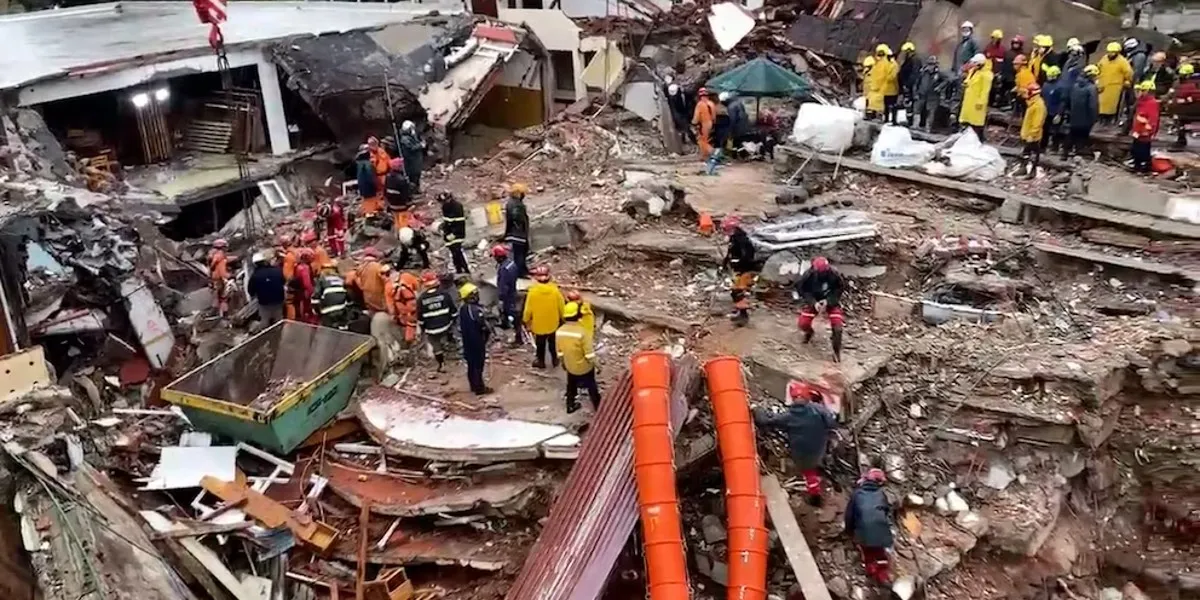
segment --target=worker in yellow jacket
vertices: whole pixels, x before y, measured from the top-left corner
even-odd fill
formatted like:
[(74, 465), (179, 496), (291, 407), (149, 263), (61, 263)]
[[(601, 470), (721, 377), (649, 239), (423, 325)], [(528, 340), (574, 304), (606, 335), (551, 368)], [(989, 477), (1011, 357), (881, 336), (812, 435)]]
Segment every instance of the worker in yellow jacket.
[(1096, 81), (1099, 95), (1099, 119), (1101, 123), (1109, 124), (1114, 122), (1120, 109), (1120, 102), (1125, 91), (1132, 83), (1133, 69), (1126, 57), (1121, 54), (1121, 44), (1117, 42), (1110, 42), (1106, 47), (1106, 55), (1099, 60), (1097, 64), (1099, 71)]
[(1022, 163), (1027, 172), (1026, 177), (1031, 179), (1035, 177), (1040, 160), (1042, 141), (1047, 112), (1046, 104), (1041, 94), (1041, 87), (1036, 83), (1032, 83), (1027, 86), (1025, 93), (1027, 106), (1022, 122), (1020, 136), (1023, 143)]
[(879, 44), (875, 51), (876, 69), (883, 68), (882, 81), (882, 90), (884, 101), (884, 123), (898, 124), (898, 115), (900, 86), (899, 81), (899, 66), (890, 47), (885, 44)]
[(564, 304), (564, 298), (558, 286), (551, 281), (549, 268), (543, 265), (535, 268), (533, 272), (535, 283), (530, 286), (527, 292), (522, 320), (529, 331), (534, 335), (536, 352), (536, 357), (533, 363), (534, 368), (545, 368), (545, 356), (548, 352), (553, 366), (557, 367), (558, 361), (555, 345), (555, 333), (562, 321)]
[(974, 130), (980, 141), (984, 141), (989, 97), (993, 79), (993, 74), (990, 61), (982, 54), (976, 54), (970, 59), (965, 68), (966, 72), (962, 97), (962, 104), (958, 120), (961, 124)]
[(866, 118), (870, 120), (883, 115), (885, 106), (883, 91), (882, 75), (886, 73), (886, 69), (877, 64), (877, 60), (872, 56), (868, 56), (862, 61), (864, 93), (866, 101)]
[(1009, 90), (1012, 100), (1013, 115), (1017, 118), (1021, 118), (1025, 111), (1026, 105), (1026, 92), (1031, 84), (1037, 83), (1037, 78), (1030, 65), (1028, 57), (1022, 53), (1013, 58), (1013, 65), (1015, 69), (1014, 84), (1013, 90)]
[(595, 335), (595, 317), (593, 308), (591, 304), (583, 299), (580, 293), (575, 290), (569, 290), (565, 296), (567, 303), (575, 303), (579, 306), (580, 315), (579, 322), (583, 329), (590, 334)]
[(564, 306), (563, 316), (565, 323), (557, 330), (555, 343), (557, 350), (557, 357), (561, 360), (567, 375), (566, 410), (569, 415), (580, 408), (577, 396), (580, 387), (586, 389), (594, 408), (598, 409), (600, 398), (596, 377), (596, 356), (592, 333), (584, 328), (581, 322), (582, 315), (579, 302), (569, 302)]

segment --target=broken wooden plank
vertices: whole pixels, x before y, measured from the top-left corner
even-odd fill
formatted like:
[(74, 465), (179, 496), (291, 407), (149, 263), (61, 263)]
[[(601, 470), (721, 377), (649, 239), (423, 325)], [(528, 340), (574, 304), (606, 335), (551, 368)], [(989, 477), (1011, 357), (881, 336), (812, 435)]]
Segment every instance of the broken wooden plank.
[(176, 528), (169, 531), (157, 531), (151, 534), (151, 539), (175, 539), (189, 537), (195, 537), (212, 534), (230, 533), (239, 531), (243, 531), (252, 527), (255, 523), (248, 521), (233, 523), (213, 523), (199, 522), (188, 525), (181, 524)]
[(810, 548), (795, 517), (787, 494), (773, 474), (762, 475), (762, 487), (771, 521), (778, 535), (792, 569), (801, 587), (805, 600), (832, 600), (830, 593), (816, 563)]
[(206, 475), (201, 481), (202, 487), (228, 504), (243, 503), (241, 510), (269, 528), (273, 529), (285, 526), (300, 540), (322, 551), (326, 550), (336, 538), (339, 532), (332, 527), (307, 515), (292, 510), (239, 482), (225, 482)]
[(1191, 271), (1179, 266), (1151, 261), (1145, 261), (1127, 257), (1107, 254), (1090, 250), (1043, 243), (1036, 243), (1032, 246), (1039, 251), (1060, 256), (1065, 256), (1081, 260), (1109, 265), (1167, 276), (1177, 276), (1195, 282), (1200, 282), (1200, 272)]

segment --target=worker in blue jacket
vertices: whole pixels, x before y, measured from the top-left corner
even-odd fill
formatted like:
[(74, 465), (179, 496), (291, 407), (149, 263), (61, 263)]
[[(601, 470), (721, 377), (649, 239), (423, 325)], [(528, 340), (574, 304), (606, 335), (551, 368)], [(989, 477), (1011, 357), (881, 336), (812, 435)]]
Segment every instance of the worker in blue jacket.
[(886, 478), (885, 474), (880, 468), (871, 468), (859, 481), (849, 500), (844, 514), (845, 529), (848, 534), (852, 535), (861, 552), (864, 568), (869, 578), (880, 584), (890, 584), (890, 562), (889, 551), (895, 542), (891, 527), (892, 509), (883, 489)]
[(519, 267), (504, 245), (493, 246), (491, 253), (497, 265), (497, 280), (498, 298), (501, 310), (501, 327), (506, 329), (510, 327), (514, 329), (513, 347), (518, 347), (524, 343), (522, 328), (522, 314), (518, 306), (518, 291)]
[(487, 354), (487, 346), (492, 331), (485, 318), (483, 309), (480, 305), (478, 287), (472, 283), (464, 283), (458, 291), (463, 302), (458, 314), (463, 354), (467, 367), (467, 377), (471, 391), (478, 396), (492, 393), (492, 389), (486, 386), (484, 379), (484, 371)]
[(823, 403), (824, 398), (818, 389), (802, 381), (791, 381), (786, 392), (790, 403), (785, 413), (773, 415), (756, 406), (753, 415), (755, 423), (761, 428), (781, 430), (786, 434), (794, 469), (804, 478), (809, 504), (818, 507), (822, 502), (822, 483), (820, 471), (823, 462), (830, 433), (837, 425), (836, 415)]
[(1069, 90), (1061, 75), (1061, 68), (1051, 65), (1043, 68), (1046, 80), (1041, 89), (1041, 94), (1046, 107), (1046, 117), (1041, 144), (1043, 152), (1048, 147), (1055, 151), (1060, 145), (1063, 135), (1063, 115)]

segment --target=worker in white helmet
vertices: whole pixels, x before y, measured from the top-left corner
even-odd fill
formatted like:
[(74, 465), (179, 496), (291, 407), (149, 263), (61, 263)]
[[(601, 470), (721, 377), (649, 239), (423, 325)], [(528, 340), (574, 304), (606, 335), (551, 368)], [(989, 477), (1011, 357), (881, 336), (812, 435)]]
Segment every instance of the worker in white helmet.
[(405, 227), (396, 232), (400, 243), (399, 256), (394, 262), (394, 267), (398, 270), (404, 270), (408, 263), (411, 251), (416, 253), (420, 267), (424, 269), (430, 268), (430, 262), (428, 252), (430, 245), (426, 236), (419, 228)]
[(414, 122), (407, 120), (402, 123), (398, 145), (403, 162), (404, 172), (411, 184), (413, 193), (420, 194), (420, 182), (426, 144), (418, 133)]
[(963, 66), (974, 56), (982, 51), (974, 36), (974, 26), (972, 22), (968, 21), (964, 21), (960, 27), (960, 38), (956, 46), (953, 58), (952, 68), (954, 73), (960, 73)]
[(691, 125), (691, 117), (693, 113), (694, 107), (688, 95), (684, 93), (677, 83), (669, 83), (667, 87), (667, 102), (676, 133), (684, 144), (696, 144), (696, 137)]

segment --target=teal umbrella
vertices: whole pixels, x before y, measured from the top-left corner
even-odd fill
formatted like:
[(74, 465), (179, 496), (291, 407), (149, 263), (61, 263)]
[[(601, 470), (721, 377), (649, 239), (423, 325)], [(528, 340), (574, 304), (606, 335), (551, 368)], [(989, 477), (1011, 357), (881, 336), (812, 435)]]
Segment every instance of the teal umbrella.
[(709, 91), (724, 92), (733, 92), (740, 96), (765, 97), (797, 97), (807, 95), (812, 88), (808, 79), (764, 57), (760, 57), (710, 79), (705, 86)]

